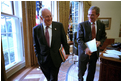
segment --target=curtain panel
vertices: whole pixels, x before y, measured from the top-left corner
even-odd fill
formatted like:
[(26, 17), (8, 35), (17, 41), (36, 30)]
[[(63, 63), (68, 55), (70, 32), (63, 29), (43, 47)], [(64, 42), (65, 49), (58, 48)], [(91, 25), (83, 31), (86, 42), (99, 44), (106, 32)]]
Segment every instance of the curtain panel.
[(88, 20), (88, 16), (87, 18), (89, 8), (91, 7), (91, 1), (83, 1), (84, 13), (84, 21)]
[(36, 24), (36, 1), (22, 1), (22, 13), (23, 27), (23, 31), (24, 41), (24, 45), (25, 59), (25, 63), (26, 67), (30, 67), (31, 66), (39, 64), (37, 62), (36, 54), (35, 56), (33, 44), (32, 30), (33, 28)]
[(61, 22), (62, 23), (66, 34), (67, 34), (69, 21), (70, 7), (70, 1), (57, 1), (57, 16), (58, 22)]

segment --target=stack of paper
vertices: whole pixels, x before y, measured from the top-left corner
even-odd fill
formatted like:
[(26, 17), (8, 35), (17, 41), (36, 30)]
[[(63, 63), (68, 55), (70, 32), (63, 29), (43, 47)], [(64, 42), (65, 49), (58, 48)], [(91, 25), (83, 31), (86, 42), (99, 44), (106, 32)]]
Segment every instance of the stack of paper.
[(94, 39), (85, 43), (88, 48), (89, 48), (91, 52), (93, 52), (97, 51), (96, 40), (97, 39)]
[(119, 58), (119, 55), (121, 55), (121, 52), (116, 50), (106, 50), (104, 54), (103, 52), (103, 56), (115, 58)]

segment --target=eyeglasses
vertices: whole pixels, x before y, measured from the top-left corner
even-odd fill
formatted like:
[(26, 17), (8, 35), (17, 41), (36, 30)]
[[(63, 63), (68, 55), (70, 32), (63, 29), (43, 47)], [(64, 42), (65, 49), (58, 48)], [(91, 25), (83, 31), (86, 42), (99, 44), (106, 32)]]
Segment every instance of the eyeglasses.
[(86, 16), (91, 17), (89, 16), (93, 17), (96, 15), (93, 14), (89, 14)]
[(49, 18), (53, 16), (51, 15), (50, 16), (46, 16), (43, 18)]

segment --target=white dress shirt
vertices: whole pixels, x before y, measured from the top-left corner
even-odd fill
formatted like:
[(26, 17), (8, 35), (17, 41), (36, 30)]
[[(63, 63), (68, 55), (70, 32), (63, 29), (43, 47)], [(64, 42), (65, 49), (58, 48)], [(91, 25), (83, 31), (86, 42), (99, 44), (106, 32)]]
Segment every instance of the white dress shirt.
[[(52, 34), (52, 24), (51, 24), (48, 29), (49, 35), (49, 39), (50, 45), (48, 46), (52, 47), (51, 46)], [(43, 23), (44, 31), (44, 35), (46, 31), (46, 27)]]

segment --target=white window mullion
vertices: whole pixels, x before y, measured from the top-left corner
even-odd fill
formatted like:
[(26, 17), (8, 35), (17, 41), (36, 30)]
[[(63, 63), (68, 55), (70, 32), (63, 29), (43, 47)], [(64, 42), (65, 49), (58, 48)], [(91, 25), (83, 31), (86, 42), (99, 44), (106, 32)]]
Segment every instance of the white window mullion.
[(10, 63), (10, 53), (9, 44), (8, 40), (9, 41), (8, 37), (7, 24), (6, 22), (7, 20), (5, 15), (5, 25), (6, 31), (7, 43), (7, 49), (8, 55), (9, 65)]

